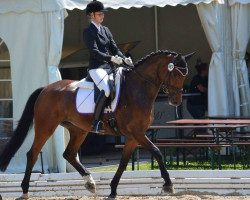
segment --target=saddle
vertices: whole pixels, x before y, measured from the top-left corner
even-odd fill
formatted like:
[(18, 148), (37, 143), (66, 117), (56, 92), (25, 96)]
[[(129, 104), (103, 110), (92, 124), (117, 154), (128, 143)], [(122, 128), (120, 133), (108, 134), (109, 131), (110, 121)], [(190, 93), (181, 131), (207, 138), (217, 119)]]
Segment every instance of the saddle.
[[(109, 118), (108, 121), (107, 121), (114, 136), (115, 135), (122, 135), (119, 130), (117, 126), (116, 120), (112, 115), (116, 110), (117, 109), (121, 91), (121, 85), (125, 83), (125, 75), (124, 71), (129, 71), (125, 68), (120, 67), (116, 71), (116, 73), (113, 73), (109, 75), (109, 85), (111, 93), (109, 100), (109, 101), (105, 107), (104, 112), (104, 114), (109, 114)], [(78, 87), (76, 93), (76, 108), (78, 113), (81, 114), (93, 114), (94, 112), (95, 105), (94, 98), (95, 100), (97, 96), (98, 98), (97, 92), (100, 92), (98, 88), (97, 88), (89, 75), (88, 76), (81, 80), (82, 81), (77, 82), (75, 86)]]

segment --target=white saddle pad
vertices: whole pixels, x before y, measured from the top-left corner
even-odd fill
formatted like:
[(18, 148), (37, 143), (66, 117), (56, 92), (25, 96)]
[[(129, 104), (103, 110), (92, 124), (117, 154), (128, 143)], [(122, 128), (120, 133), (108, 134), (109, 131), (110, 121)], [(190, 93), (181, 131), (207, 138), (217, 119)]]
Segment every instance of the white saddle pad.
[[(76, 96), (76, 107), (77, 111), (81, 114), (93, 114), (94, 112), (95, 105), (94, 98), (94, 90), (92, 89), (86, 89), (85, 85), (86, 86), (87, 84), (89, 88), (93, 88), (91, 84), (87, 83), (86, 85), (84, 82), (84, 80), (80, 80), (76, 85), (78, 88)], [(115, 112), (118, 105), (118, 103), (120, 95), (120, 89), (121, 81), (122, 69), (121, 66), (118, 70), (115, 81), (116, 88), (116, 92), (115, 99), (113, 100), (111, 104), (111, 108), (105, 108), (104, 113), (111, 113)]]

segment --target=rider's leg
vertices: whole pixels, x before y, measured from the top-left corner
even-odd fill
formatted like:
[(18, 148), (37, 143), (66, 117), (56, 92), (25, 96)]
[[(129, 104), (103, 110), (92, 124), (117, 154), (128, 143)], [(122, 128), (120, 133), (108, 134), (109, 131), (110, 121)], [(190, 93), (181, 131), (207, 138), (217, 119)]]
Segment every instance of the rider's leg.
[(107, 98), (105, 95), (105, 93), (103, 89), (100, 93), (100, 94), (97, 99), (95, 107), (93, 123), (92, 128), (92, 132), (98, 133), (99, 134), (104, 133), (104, 129), (100, 126), (100, 123), (102, 119), (105, 106)]
[(92, 128), (92, 132), (98, 133), (99, 134), (103, 134), (104, 130), (100, 125), (100, 123), (102, 119), (103, 114), (106, 102), (107, 99), (110, 93), (110, 90), (108, 84), (108, 75), (106, 71), (106, 70), (100, 68), (98, 69), (89, 70), (89, 73), (96, 85), (100, 90), (101, 91), (97, 99), (95, 108), (94, 113), (94, 118)]

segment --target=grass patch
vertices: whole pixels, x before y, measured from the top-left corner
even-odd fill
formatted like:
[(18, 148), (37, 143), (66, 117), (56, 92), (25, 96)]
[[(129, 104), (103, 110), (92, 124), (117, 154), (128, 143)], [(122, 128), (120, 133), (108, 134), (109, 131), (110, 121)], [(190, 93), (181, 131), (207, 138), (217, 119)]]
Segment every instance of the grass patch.
[[(189, 159), (190, 160), (187, 160), (185, 166), (183, 162), (184, 161), (180, 161), (178, 167), (176, 161), (172, 162), (167, 161), (166, 166), (167, 170), (211, 170), (211, 164), (210, 160), (206, 161), (207, 160), (196, 161), (193, 159)], [(222, 163), (221, 162), (222, 170), (233, 170), (234, 168), (232, 157), (228, 156), (223, 156), (221, 157)], [(249, 170), (250, 168), (250, 163), (247, 164), (246, 162), (247, 161), (242, 159), (242, 157), (237, 157), (236, 160), (236, 170)], [(90, 169), (91, 172), (99, 172), (112, 171), (116, 171), (118, 167), (114, 166), (115, 167), (105, 167), (101, 168), (101, 167), (93, 169)], [(151, 162), (144, 162), (139, 164), (139, 170), (151, 170)], [(215, 163), (215, 169), (218, 170), (219, 168), (218, 161), (216, 158)], [(156, 161), (154, 163), (154, 170), (160, 169)], [(131, 162), (127, 167), (126, 171), (132, 171), (132, 170)], [(135, 162), (135, 170), (137, 170), (137, 162)]]

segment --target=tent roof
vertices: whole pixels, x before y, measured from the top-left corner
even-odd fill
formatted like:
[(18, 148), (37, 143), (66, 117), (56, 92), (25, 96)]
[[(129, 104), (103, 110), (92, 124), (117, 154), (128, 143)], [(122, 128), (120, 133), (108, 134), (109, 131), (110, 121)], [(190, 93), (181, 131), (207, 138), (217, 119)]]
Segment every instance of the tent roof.
[[(15, 12), (20, 13), (27, 11), (36, 12), (46, 12), (60, 10), (65, 8), (71, 10), (75, 8), (81, 9), (81, 10), (85, 9), (90, 0), (9, 0), (7, 1), (0, 1), (0, 14), (11, 12)], [(149, 0), (137, 0), (133, 1), (123, 0), (101, 0), (105, 6), (105, 7), (110, 8), (117, 9), (121, 7), (125, 8), (129, 8), (134, 7), (139, 8), (144, 6), (149, 7), (156, 6), (163, 7), (167, 5), (175, 6), (179, 4), (181, 5), (194, 4), (198, 4), (202, 2), (207, 4), (216, 1), (220, 3), (224, 3), (224, 0), (154, 0), (155, 1)], [(245, 1), (250, 1), (248, 0), (242, 0)]]
[(229, 0), (229, 5), (231, 6), (237, 3), (242, 4), (250, 4), (250, 0)]

